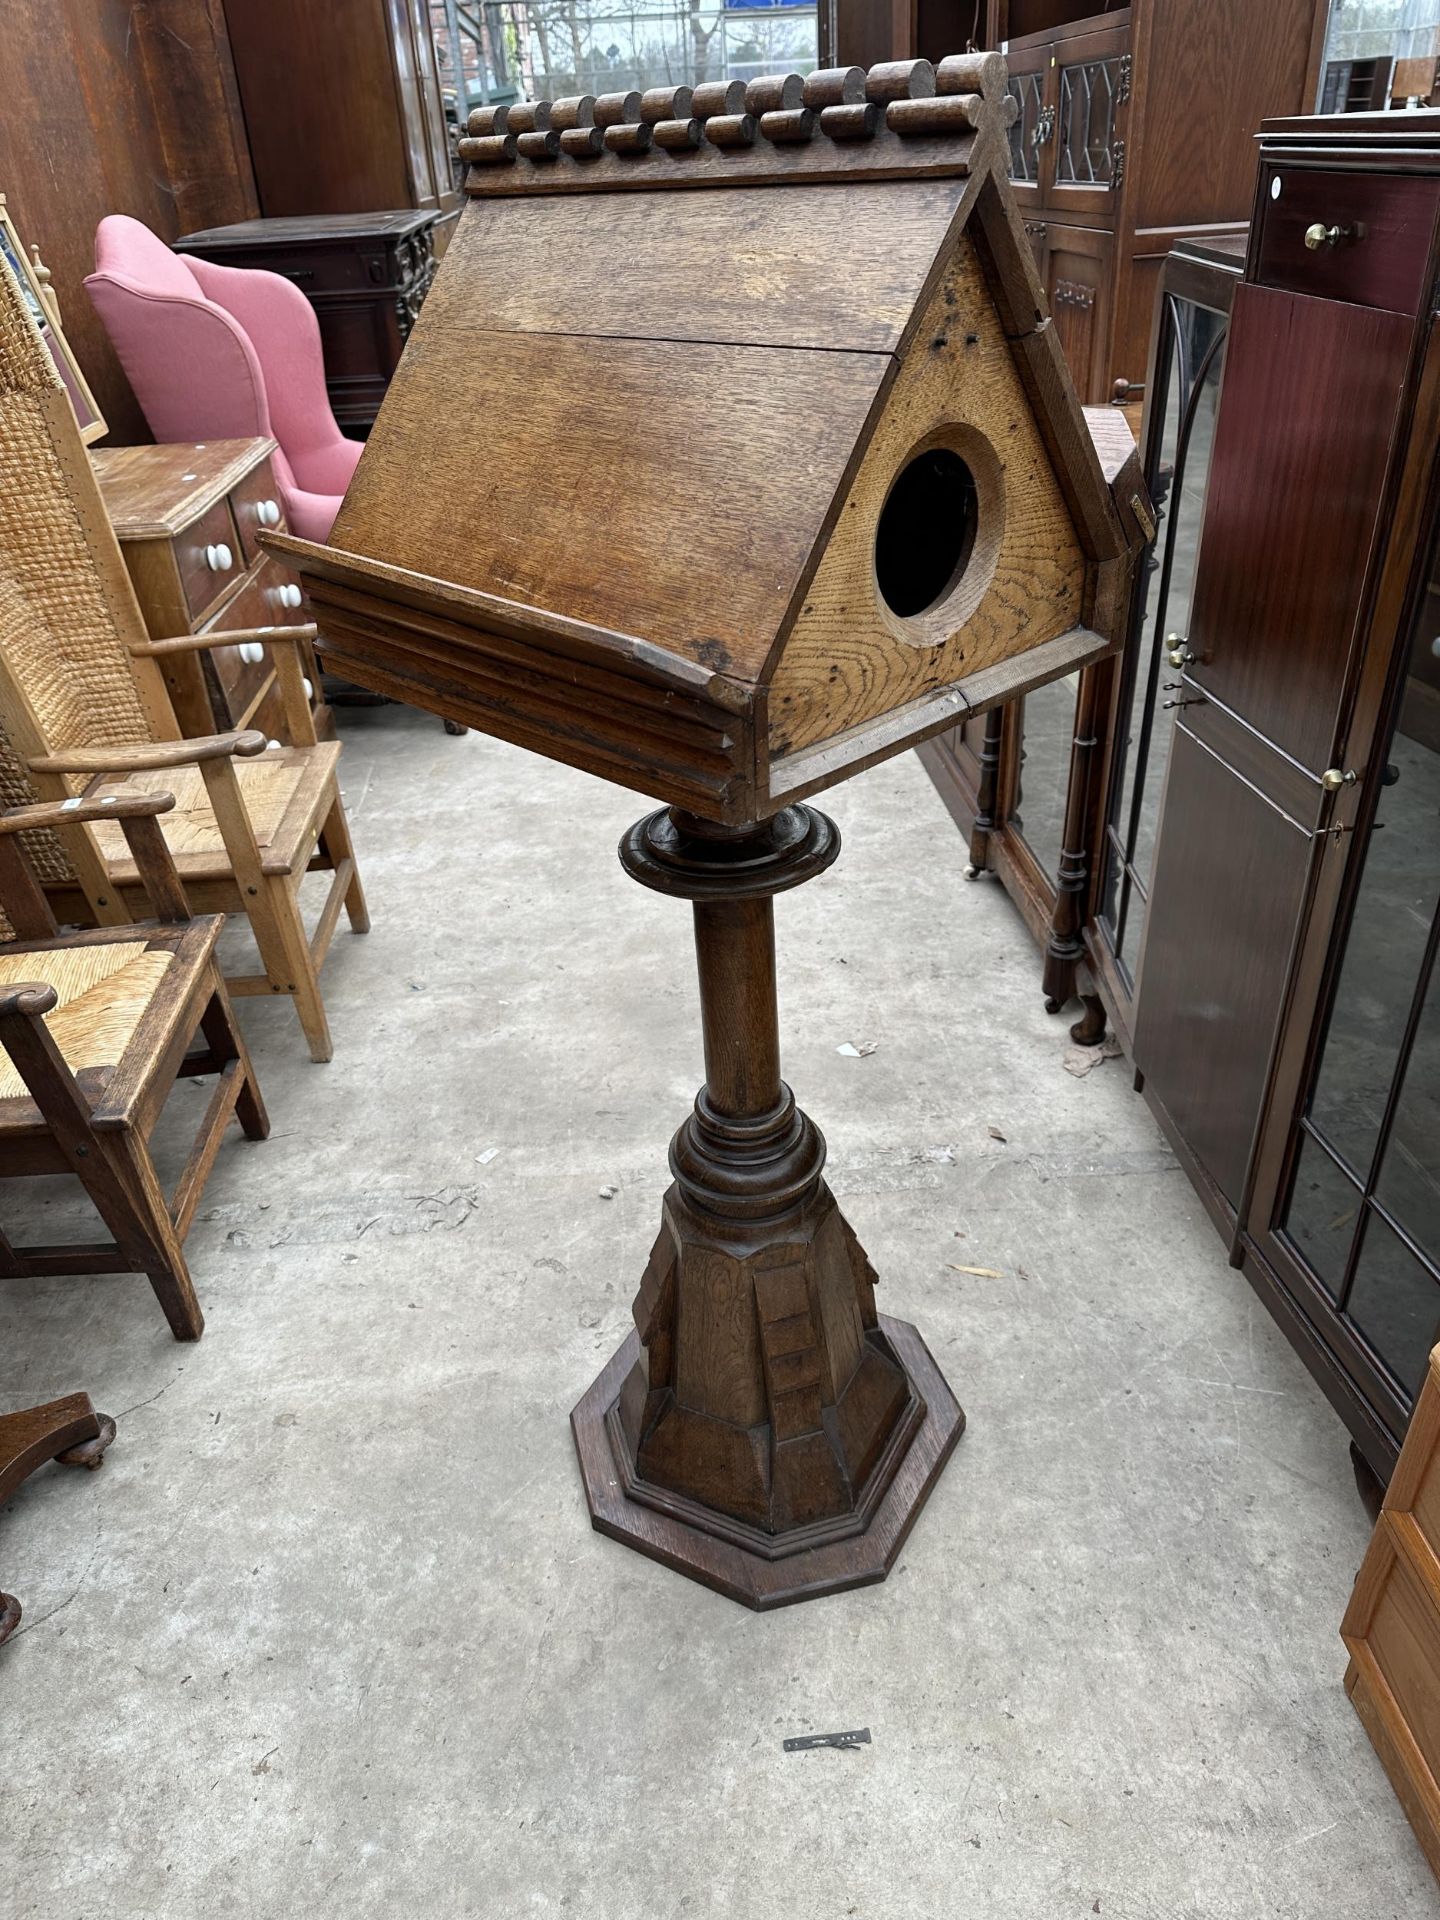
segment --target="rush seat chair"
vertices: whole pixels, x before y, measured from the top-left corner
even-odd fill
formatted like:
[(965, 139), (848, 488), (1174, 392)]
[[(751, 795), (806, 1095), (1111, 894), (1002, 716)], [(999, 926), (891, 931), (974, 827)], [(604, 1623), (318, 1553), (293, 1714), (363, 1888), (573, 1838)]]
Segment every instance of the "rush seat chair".
[[(0, 260), (0, 800), (16, 803), (98, 796), (117, 782), (177, 797), (162, 826), (193, 912), (248, 915), (263, 970), (229, 978), (232, 994), (292, 996), (314, 1060), (330, 1059), (332, 1044), (318, 976), (343, 906), (356, 933), (368, 928), (368, 915), (337, 780), (339, 743), (316, 741), (296, 641), (316, 631), (302, 627), (149, 639), (67, 398), (8, 267)], [(161, 670), (166, 655), (239, 641), (263, 644), (273, 658), (292, 745), (267, 750), (260, 735), (182, 737)], [(141, 878), (118, 826), (87, 814), (34, 841), (34, 857), (53, 909), (61, 920), (124, 925), (146, 908)], [(313, 933), (307, 936), (299, 895), (305, 875), (318, 868), (333, 876)]]

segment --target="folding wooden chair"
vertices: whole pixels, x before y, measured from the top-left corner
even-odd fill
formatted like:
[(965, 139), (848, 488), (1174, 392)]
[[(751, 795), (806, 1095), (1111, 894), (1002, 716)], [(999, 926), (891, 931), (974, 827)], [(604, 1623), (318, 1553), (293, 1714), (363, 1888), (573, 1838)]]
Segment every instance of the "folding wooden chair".
[[(16, 1246), (0, 1231), (0, 1277), (130, 1271), (147, 1273), (176, 1339), (197, 1339), (204, 1325), (182, 1248), (227, 1124), (236, 1117), (249, 1138), (265, 1138), (269, 1123), (215, 956), (222, 917), (193, 918), (158, 821), (173, 806), (169, 795), (118, 788), (97, 797), (12, 809), (0, 814), (0, 931), (16, 936), (0, 947), (0, 1178), (70, 1172), (80, 1180), (114, 1240), (87, 1244)], [(59, 825), (91, 827), (102, 821), (120, 833), (158, 920), (61, 934), (19, 836)], [(217, 1081), (185, 1165), (167, 1201), (152, 1160), (148, 1140), (179, 1076), (214, 1075)], [(263, 735), (235, 735), (225, 751), (262, 753)]]
[[(163, 829), (194, 911), (247, 914), (264, 971), (230, 979), (232, 993), (292, 996), (314, 1060), (330, 1059), (333, 1047), (317, 978), (343, 906), (355, 931), (366, 931), (368, 916), (337, 780), (338, 743), (316, 741), (296, 642), (315, 637), (313, 626), (149, 639), (66, 396), (7, 266), (0, 258), (0, 729), (0, 801), (100, 797), (120, 778), (144, 791), (176, 794)], [(238, 640), (256, 640), (272, 653), (292, 744), (234, 760), (234, 735), (183, 740), (161, 670), (168, 657)], [(123, 925), (144, 902), (139, 873), (118, 828), (109, 817), (70, 814), (56, 833), (36, 837), (30, 850), (43, 885), (61, 919)], [(304, 875), (317, 867), (333, 875), (313, 936), (307, 934), (298, 897)]]

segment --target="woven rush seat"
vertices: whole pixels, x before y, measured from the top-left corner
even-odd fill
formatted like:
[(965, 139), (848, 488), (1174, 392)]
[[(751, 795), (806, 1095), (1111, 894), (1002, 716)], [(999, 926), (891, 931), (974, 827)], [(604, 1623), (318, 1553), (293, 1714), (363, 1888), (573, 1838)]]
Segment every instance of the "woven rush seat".
[[(196, 1340), (205, 1324), (182, 1247), (225, 1132), (235, 1119), (252, 1139), (265, 1138), (269, 1123), (215, 958), (223, 917), (194, 915), (157, 821), (173, 804), (169, 795), (140, 792), (132, 787), (98, 798), (74, 797), (0, 811), (0, 907), (13, 938), (0, 947), (0, 1178), (68, 1175), (78, 1180), (112, 1238), (17, 1246), (0, 1227), (0, 1275), (9, 1278), (67, 1273), (144, 1272), (149, 1278), (176, 1339)], [(141, 924), (61, 932), (25, 843), (38, 832), (119, 823), (153, 918)], [(180, 1075), (195, 1084), (214, 1081), (183, 1166), (168, 1196), (150, 1151), (151, 1136)]]
[[(235, 762), (241, 794), (254, 831), (264, 874), (283, 875), (292, 872), (308, 853), (332, 799), (330, 788), (340, 756), (339, 743), (328, 742), (301, 749), (283, 747), (269, 750), (254, 759)], [(176, 808), (159, 819), (163, 834), (182, 879), (193, 882), (223, 878), (230, 870), (230, 859), (198, 766), (131, 774), (95, 789), (100, 795), (123, 784), (129, 790), (173, 793)], [(114, 885), (136, 885), (139, 876), (118, 824), (101, 823), (93, 833)]]
[[(92, 946), (57, 949), (43, 953), (0, 952), (0, 988), (25, 983), (47, 984), (57, 992), (58, 1005), (44, 1020), (69, 1068), (78, 1076), (114, 1068), (122, 1060), (140, 1022), (176, 959), (171, 950), (149, 947), (144, 940), (131, 939)], [(0, 1057), (0, 1101), (29, 1097), (22, 1078), (8, 1057)]]

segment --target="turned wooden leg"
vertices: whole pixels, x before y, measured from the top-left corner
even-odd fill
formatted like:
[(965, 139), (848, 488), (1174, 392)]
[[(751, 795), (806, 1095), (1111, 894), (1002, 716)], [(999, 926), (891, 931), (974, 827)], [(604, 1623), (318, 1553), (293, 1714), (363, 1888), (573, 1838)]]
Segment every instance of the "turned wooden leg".
[[(0, 1417), (0, 1507), (33, 1471), (54, 1458), (61, 1464), (98, 1468), (116, 1432), (114, 1420), (95, 1411), (88, 1395), (80, 1393)], [(14, 1596), (0, 1591), (0, 1645), (11, 1636), (21, 1620), (21, 1606)]]
[[(1088, 1030), (1095, 1017), (1095, 996), (1082, 993), (1076, 977), (1087, 961), (1083, 931), (1090, 886), (1093, 835), (1104, 830), (1097, 816), (1095, 788), (1099, 759), (1101, 700), (1109, 685), (1108, 677), (1089, 669), (1081, 677), (1077, 698), (1061, 849), (1056, 880), (1056, 901), (1046, 942), (1042, 983), (1047, 1013), (1057, 1013), (1080, 991), (1087, 1008), (1087, 1019), (1079, 1024)], [(1104, 1036), (1104, 1017), (1101, 1011), (1098, 1039)]]
[(1004, 708), (996, 705), (986, 713), (979, 755), (979, 774), (976, 810), (969, 843), (969, 861), (964, 876), (972, 881), (988, 868), (988, 842), (998, 824), (998, 801), (1004, 725)]
[(571, 1416), (595, 1526), (753, 1607), (771, 1607), (883, 1578), (963, 1426), (963, 1415), (914, 1328), (876, 1315), (873, 1270), (822, 1178), (826, 1144), (780, 1078), (772, 896), (823, 871), (839, 852), (838, 832), (823, 814), (794, 806), (760, 828), (734, 833), (673, 810), (643, 820), (621, 843), (622, 864), (641, 883), (693, 902), (707, 1081), (670, 1147), (673, 1183), (663, 1202), (661, 1227), (634, 1304), (636, 1328)]

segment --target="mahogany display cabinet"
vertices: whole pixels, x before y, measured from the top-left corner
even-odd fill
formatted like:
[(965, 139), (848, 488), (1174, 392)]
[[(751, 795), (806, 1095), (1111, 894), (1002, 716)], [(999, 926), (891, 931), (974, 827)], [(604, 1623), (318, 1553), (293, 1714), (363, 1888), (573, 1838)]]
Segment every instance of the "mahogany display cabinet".
[(1389, 1477), (1440, 1322), (1440, 469), (1440, 340), (1435, 327), (1440, 245), (1440, 113), (1418, 112), (1267, 121), (1243, 279), (1179, 257), (1167, 269), (1145, 458), (1160, 497), (1158, 544), (1142, 577), (1108, 729), (1104, 851), (1083, 934), (1104, 1009), (1131, 1049), (1139, 1084), (1226, 1243), (1349, 1426), (1359, 1452), (1382, 1479)]

